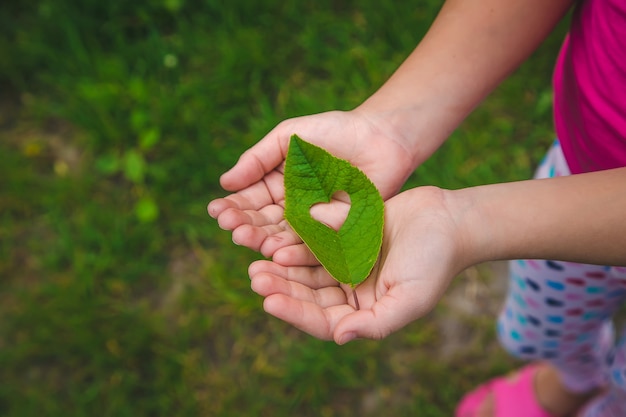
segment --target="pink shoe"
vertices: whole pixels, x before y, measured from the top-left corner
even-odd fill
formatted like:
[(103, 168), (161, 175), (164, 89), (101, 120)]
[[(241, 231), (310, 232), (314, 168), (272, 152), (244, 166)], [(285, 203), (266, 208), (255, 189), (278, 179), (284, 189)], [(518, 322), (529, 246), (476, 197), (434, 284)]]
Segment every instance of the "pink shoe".
[(543, 410), (536, 400), (534, 392), (534, 377), (538, 368), (536, 364), (524, 366), (517, 374), (512, 377), (499, 377), (491, 380), (465, 395), (459, 404), (455, 412), (455, 417), (474, 417), (478, 409), (490, 393), (493, 393), (495, 411), (494, 417), (555, 417)]

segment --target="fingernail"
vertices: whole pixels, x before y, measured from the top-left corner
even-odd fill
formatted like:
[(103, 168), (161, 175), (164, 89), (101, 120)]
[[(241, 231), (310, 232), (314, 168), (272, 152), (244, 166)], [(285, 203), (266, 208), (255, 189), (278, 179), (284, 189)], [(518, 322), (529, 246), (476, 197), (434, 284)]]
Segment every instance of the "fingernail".
[(343, 345), (353, 340), (357, 337), (356, 333), (352, 332), (348, 332), (348, 333), (343, 334), (340, 338), (338, 342), (339, 345)]

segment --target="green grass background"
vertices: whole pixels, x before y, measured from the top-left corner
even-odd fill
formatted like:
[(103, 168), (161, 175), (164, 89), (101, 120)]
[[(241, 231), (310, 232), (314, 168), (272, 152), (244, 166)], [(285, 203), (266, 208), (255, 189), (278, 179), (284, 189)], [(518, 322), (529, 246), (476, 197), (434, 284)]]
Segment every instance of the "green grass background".
[[(512, 363), (494, 345), (490, 317), (464, 323), (470, 330), (465, 348), (451, 356), (439, 355), (445, 306), (382, 342), (358, 341), (342, 347), (306, 336), (262, 312), (261, 299), (250, 291), (246, 268), (257, 255), (234, 244), (206, 213), (206, 202), (223, 194), (217, 177), (235, 162), (239, 154), (284, 118), (327, 110), (352, 108), (378, 88), (421, 39), (442, 2), (381, 1), (173, 0), (32, 0), (0, 3), (0, 416), (318, 416), (389, 415), (450, 416), (458, 397), (482, 378), (509, 368)], [(431, 184), (452, 188), (527, 178), (552, 139), (550, 75), (565, 25), (560, 26), (529, 61), (508, 80), (458, 129), (444, 147), (411, 177), (408, 185)]]

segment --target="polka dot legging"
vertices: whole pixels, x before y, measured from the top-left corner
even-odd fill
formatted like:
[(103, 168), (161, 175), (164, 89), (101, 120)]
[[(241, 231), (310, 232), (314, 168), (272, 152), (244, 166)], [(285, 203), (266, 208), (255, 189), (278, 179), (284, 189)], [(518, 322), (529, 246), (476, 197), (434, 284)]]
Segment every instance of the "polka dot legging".
[[(613, 401), (623, 402), (623, 406), (626, 411), (626, 335), (615, 343), (611, 318), (626, 300), (626, 268), (579, 264), (546, 260), (519, 260), (510, 262), (510, 281), (507, 299), (498, 321), (498, 335), (504, 347), (514, 355), (523, 359), (548, 361), (560, 372), (564, 385), (574, 391), (582, 392), (598, 387), (609, 387)], [(540, 178), (569, 175), (569, 171), (557, 140), (536, 172), (536, 177)]]

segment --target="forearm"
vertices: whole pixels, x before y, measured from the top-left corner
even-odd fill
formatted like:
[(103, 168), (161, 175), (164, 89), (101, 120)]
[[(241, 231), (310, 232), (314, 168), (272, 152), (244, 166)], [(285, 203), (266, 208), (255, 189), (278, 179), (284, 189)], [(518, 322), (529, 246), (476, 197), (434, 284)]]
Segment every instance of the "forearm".
[(607, 265), (626, 265), (626, 168), (564, 177), (481, 186), (451, 192), (452, 211), (462, 233), (460, 242), (467, 265), (490, 260), (507, 259), (549, 259)]
[(572, 0), (557, 0), (545, 2), (541, 0), (448, 0), (443, 7), (427, 34), (412, 53), (385, 84), (357, 110), (386, 120), (412, 151), (416, 166), (428, 158), (473, 109), (540, 44), (570, 7)]

